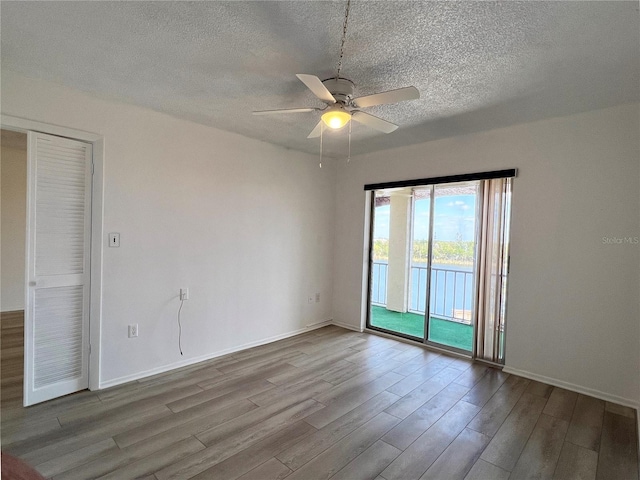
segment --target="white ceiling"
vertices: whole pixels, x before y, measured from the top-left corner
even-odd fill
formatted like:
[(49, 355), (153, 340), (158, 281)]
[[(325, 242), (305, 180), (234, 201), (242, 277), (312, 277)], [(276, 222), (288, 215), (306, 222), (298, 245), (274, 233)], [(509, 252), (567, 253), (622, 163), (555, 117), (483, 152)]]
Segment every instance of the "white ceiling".
[[(2, 68), (105, 96), (291, 148), (317, 154), (319, 141), (305, 138), (319, 120), (317, 112), (275, 117), (251, 116), (251, 110), (322, 105), (294, 75), (298, 73), (314, 74), (323, 79), (335, 75), (346, 1), (116, 2), (1, 2)], [(352, 153), (357, 154), (640, 100), (640, 36), (638, 2), (516, 2), (428, 2), (352, 0), (342, 75), (355, 82), (357, 96), (414, 84), (421, 92), (421, 100), (371, 108), (366, 110), (402, 126), (387, 136), (353, 124)], [(347, 132), (333, 132), (325, 141), (325, 151), (340, 157), (346, 153)]]

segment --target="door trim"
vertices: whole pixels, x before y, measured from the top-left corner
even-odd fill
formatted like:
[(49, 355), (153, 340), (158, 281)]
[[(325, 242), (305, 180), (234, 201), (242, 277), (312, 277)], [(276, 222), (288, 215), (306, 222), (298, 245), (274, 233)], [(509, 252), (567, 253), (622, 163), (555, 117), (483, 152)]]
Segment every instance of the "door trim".
[(92, 220), (91, 225), (90, 294), (89, 325), (90, 329), (89, 380), (89, 390), (96, 390), (100, 389), (101, 367), (101, 339), (102, 293), (103, 259), (104, 243), (103, 239), (104, 185), (104, 137), (99, 134), (2, 114), (0, 118), (0, 124), (3, 129), (23, 132), (32, 131), (84, 141), (93, 145), (93, 159), (94, 173), (92, 183), (92, 201), (91, 210)]

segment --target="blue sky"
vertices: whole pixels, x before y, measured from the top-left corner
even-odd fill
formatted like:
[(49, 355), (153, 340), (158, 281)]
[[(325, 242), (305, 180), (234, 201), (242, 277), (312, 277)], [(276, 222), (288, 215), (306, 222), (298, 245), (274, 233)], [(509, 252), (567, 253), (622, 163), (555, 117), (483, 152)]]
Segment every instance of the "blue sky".
[[(438, 240), (451, 241), (456, 240), (459, 233), (463, 241), (473, 241), (475, 233), (475, 195), (439, 196), (435, 201), (434, 239)], [(415, 203), (414, 239), (419, 240), (428, 238), (430, 199), (419, 199)], [(377, 207), (375, 214), (374, 238), (388, 238), (390, 205)]]

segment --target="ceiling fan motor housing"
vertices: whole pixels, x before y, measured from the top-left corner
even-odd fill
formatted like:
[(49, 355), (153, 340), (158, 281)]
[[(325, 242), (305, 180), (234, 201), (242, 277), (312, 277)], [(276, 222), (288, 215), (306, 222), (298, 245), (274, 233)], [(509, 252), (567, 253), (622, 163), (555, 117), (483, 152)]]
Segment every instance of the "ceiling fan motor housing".
[(321, 81), (324, 85), (334, 97), (336, 101), (344, 105), (349, 106), (353, 98), (354, 92), (354, 83), (348, 79), (342, 78), (331, 78)]

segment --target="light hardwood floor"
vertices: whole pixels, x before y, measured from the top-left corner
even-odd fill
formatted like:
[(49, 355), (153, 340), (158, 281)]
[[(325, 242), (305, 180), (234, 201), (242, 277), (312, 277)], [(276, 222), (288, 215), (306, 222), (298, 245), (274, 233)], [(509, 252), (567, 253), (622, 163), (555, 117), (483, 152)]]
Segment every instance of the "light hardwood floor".
[[(57, 479), (110, 478), (264, 480), (285, 478), (292, 480), (335, 479), (358, 480), (557, 478), (562, 479), (638, 479), (636, 416), (633, 410), (396, 341), (372, 335), (329, 327), (161, 375), (98, 392), (84, 391), (23, 410), (12, 386), (16, 380), (2, 379), (2, 448), (23, 458), (47, 477)], [(5, 360), (5, 339), (3, 330), (3, 375)]]

